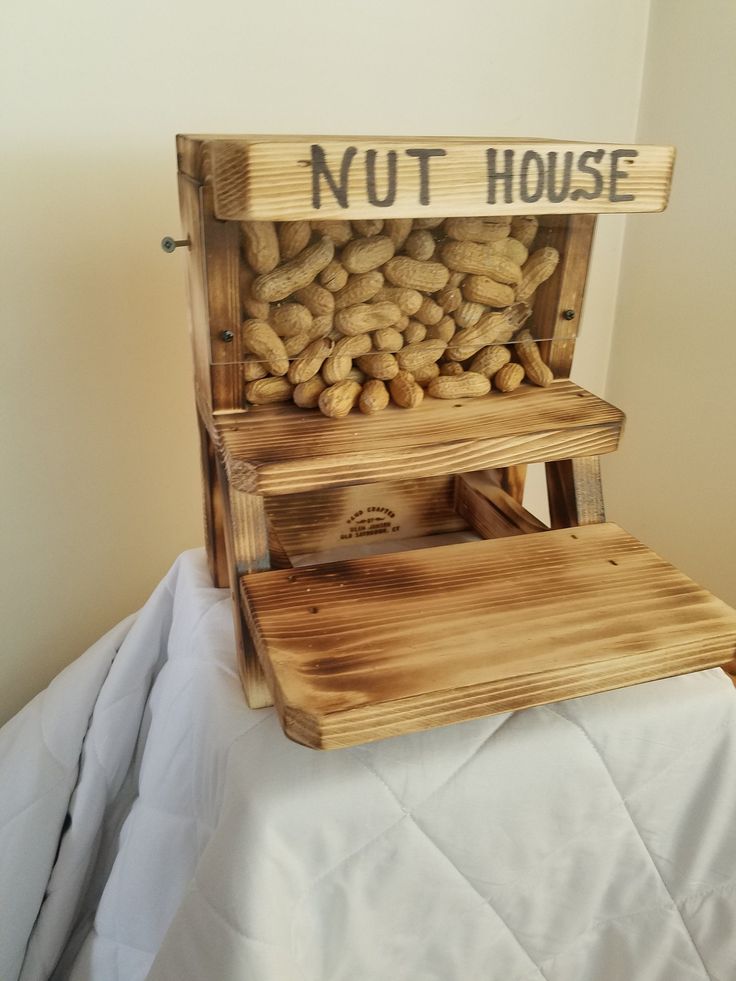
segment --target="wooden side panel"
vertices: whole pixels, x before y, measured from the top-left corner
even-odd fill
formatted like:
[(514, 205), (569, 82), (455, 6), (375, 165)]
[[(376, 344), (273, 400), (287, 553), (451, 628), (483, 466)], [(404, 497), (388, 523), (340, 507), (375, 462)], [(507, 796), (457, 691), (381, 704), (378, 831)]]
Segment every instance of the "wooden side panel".
[[(224, 222), (213, 217), (212, 190), (208, 185), (201, 189), (209, 327), (209, 338), (212, 384), (212, 402), (214, 411), (240, 409), (244, 407), (241, 364), (246, 352), (242, 344), (239, 274), (240, 252), (240, 231), (237, 222)], [(226, 340), (231, 334), (233, 339)]]
[(315, 748), (339, 747), (717, 665), (731, 660), (736, 650), (736, 613), (614, 524), (597, 525), (348, 561), (242, 578), (241, 587), (249, 624), (274, 690), (276, 705), (288, 736)]
[(308, 493), (268, 498), (266, 505), (268, 516), (286, 552), (291, 556), (320, 552), (359, 544), (410, 538), (462, 530), (468, 525), (455, 511), (453, 499), (453, 478), (447, 474), (432, 478), (380, 482), (367, 485), (353, 485)]
[(605, 521), (605, 515), (600, 468), (599, 456), (591, 456), (550, 462), (545, 464), (549, 499), (551, 524), (553, 528), (562, 528), (599, 523)]
[(503, 489), (499, 473), (492, 471), (484, 471), (455, 476), (455, 505), (458, 513), (484, 540), (538, 532), (548, 530), (544, 523), (522, 507), (520, 503)]
[(535, 336), (544, 339), (540, 345), (542, 357), (554, 372), (556, 378), (569, 378), (575, 346), (575, 340), (580, 326), (582, 309), (596, 219), (594, 215), (551, 215), (541, 220), (534, 248), (550, 245), (560, 252), (560, 263), (553, 276), (540, 286), (534, 297), (534, 314), (532, 322)]
[(238, 587), (240, 577), (251, 572), (268, 569), (270, 564), (267, 520), (262, 498), (237, 491), (229, 485), (224, 467), (218, 458), (217, 467), (224, 508), (224, 520), (225, 540), (230, 578), (235, 634), (238, 651), (238, 663), (241, 679), (248, 704), (252, 708), (259, 708), (274, 704), (241, 609)]
[(224, 504), (217, 472), (216, 451), (204, 422), (199, 414), (197, 418), (200, 442), (200, 453), (203, 495), (203, 511), (205, 534), (205, 544), (207, 553), (209, 570), (215, 586), (222, 588), (230, 586), (230, 580), (225, 541), (224, 520)]
[(206, 277), (204, 263), (204, 248), (200, 193), (200, 186), (194, 181), (180, 174), (178, 182), (181, 220), (184, 235), (189, 241), (187, 272), (189, 321), (194, 364), (195, 397), (200, 415), (206, 420), (212, 419), (212, 391), (210, 369), (209, 330)]

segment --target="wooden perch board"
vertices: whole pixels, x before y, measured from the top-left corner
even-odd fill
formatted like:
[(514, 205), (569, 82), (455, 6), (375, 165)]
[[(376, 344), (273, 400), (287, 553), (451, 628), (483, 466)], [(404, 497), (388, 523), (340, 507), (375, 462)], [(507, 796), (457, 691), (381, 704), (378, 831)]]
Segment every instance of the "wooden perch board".
[(455, 216), (459, 215), (609, 213), (661, 211), (666, 207), (674, 160), (673, 147), (496, 138), (407, 137), (211, 136), (178, 136), (177, 143), (180, 171), (190, 178), (212, 181), (216, 216), (221, 219), (292, 220), (297, 219)]
[(293, 405), (257, 406), (247, 412), (216, 417), (216, 440), (222, 451), (232, 485), (248, 493), (266, 495), (289, 494), (333, 486), (404, 478), (408, 474), (416, 478), (517, 464), (595, 455), (614, 451), (618, 445), (624, 413), (569, 381), (561, 378), (545, 389), (524, 385), (512, 393), (492, 393), (486, 397), (453, 401), (427, 399), (417, 408), (409, 410), (391, 406), (372, 418), (355, 413), (344, 419), (332, 420), (314, 412), (306, 412)]
[(247, 620), (286, 733), (294, 740), (315, 748), (340, 747), (718, 665), (732, 658), (736, 649), (736, 613), (616, 525), (602, 524), (502, 539), (365, 558), (286, 571), (260, 573), (240, 579)]

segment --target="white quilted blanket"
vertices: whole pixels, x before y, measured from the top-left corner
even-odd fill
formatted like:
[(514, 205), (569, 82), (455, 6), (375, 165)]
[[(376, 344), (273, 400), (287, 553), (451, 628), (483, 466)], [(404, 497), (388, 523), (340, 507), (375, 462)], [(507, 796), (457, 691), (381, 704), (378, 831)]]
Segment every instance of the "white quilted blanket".
[(183, 554), (140, 614), (108, 633), (0, 732), (0, 978), (119, 981), (481, 981), (734, 981), (736, 973), (736, 694), (724, 675), (716, 670), (324, 755), (298, 747), (283, 738), (272, 710), (249, 711), (236, 678), (228, 594), (210, 587), (201, 552)]

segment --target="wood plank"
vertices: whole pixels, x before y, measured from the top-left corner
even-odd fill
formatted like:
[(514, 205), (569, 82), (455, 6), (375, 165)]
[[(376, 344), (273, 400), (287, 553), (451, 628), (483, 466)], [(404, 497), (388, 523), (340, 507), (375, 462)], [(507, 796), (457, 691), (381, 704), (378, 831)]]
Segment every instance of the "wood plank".
[(548, 462), (545, 465), (550, 511), (550, 520), (552, 528), (563, 528), (605, 522), (605, 515), (599, 458), (595, 456)]
[[(247, 352), (242, 342), (239, 272), (240, 266), (240, 231), (237, 223), (219, 221), (214, 217), (212, 188), (206, 186), (201, 189), (204, 260), (207, 282), (207, 297), (210, 371), (212, 380), (212, 402), (214, 411), (240, 409), (244, 406), (244, 397), (241, 364)], [(226, 342), (225, 337), (230, 335), (232, 339)]]
[(291, 557), (368, 543), (398, 540), (457, 531), (467, 527), (467, 522), (458, 515), (454, 507), (454, 488), (452, 475), (347, 486), (306, 493), (266, 498), (266, 509), (272, 529), (276, 532), (285, 551)]
[(500, 475), (493, 471), (483, 471), (475, 473), (460, 474), (455, 477), (455, 506), (458, 513), (478, 535), (487, 540), (515, 535), (535, 533), (548, 530), (546, 525), (527, 510), (513, 497), (503, 489)]
[(205, 541), (209, 569), (214, 585), (221, 588), (229, 587), (230, 581), (224, 529), (224, 504), (217, 471), (216, 451), (202, 417), (197, 412), (197, 419), (200, 443), (200, 455), (202, 478), (203, 510)]
[(490, 138), (400, 137), (232, 137), (194, 137), (187, 146), (180, 138), (180, 166), (210, 177), (214, 189), (216, 215), (222, 219), (272, 219), (406, 217), (445, 215), (607, 213), (659, 211), (666, 207), (674, 159), (673, 147)]
[(244, 577), (240, 584), (247, 618), (274, 692), (277, 709), (288, 736), (315, 748), (334, 748), (718, 665), (730, 660), (736, 651), (736, 613), (616, 525), (606, 524), (362, 559)]
[(623, 418), (621, 411), (568, 381), (560, 380), (543, 390), (526, 384), (510, 394), (494, 392), (482, 398), (453, 401), (426, 399), (417, 409), (407, 410), (391, 406), (373, 418), (354, 413), (338, 421), (288, 405), (254, 407), (246, 413), (216, 419), (218, 437), (233, 485), (247, 492), (271, 495), (295, 493), (324, 487), (403, 478), (409, 471), (413, 476), (422, 477), (484, 469), (488, 467), (594, 455), (612, 451), (617, 446)]
[(274, 703), (247, 625), (244, 619), (238, 589), (240, 577), (256, 570), (269, 569), (270, 561), (267, 520), (262, 498), (242, 493), (229, 485), (224, 467), (218, 455), (217, 468), (224, 510), (225, 543), (229, 568), (234, 627), (238, 659), (239, 673), (248, 704), (251, 708), (265, 707)]
[(180, 174), (178, 183), (181, 221), (184, 236), (191, 243), (187, 253), (187, 271), (188, 311), (194, 366), (195, 400), (200, 413), (206, 422), (212, 416), (212, 390), (210, 368), (209, 321), (208, 314), (200, 192), (200, 185)]
[(560, 262), (553, 276), (539, 287), (534, 295), (532, 328), (536, 337), (544, 339), (540, 345), (541, 356), (553, 371), (556, 378), (568, 378), (571, 371), (576, 339), (581, 323), (583, 302), (596, 219), (595, 215), (574, 215), (570, 216), (549, 216), (542, 219), (534, 247), (553, 246), (560, 254)]

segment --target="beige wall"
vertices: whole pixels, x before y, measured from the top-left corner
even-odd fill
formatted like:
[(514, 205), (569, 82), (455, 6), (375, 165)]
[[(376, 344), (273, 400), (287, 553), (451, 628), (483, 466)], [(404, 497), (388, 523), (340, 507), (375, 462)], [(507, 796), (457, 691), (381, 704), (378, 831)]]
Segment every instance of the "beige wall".
[(731, 0), (711, 0), (697, 5), (686, 0), (654, 0), (638, 137), (641, 142), (671, 142), (679, 146), (670, 208), (662, 215), (630, 218), (627, 231), (615, 334), (607, 396), (626, 411), (628, 420), (621, 451), (604, 462), (604, 476), (609, 514), (726, 601), (736, 606), (736, 442), (736, 276), (734, 262), (736, 128), (734, 120), (736, 89), (736, 4)]
[[(537, 135), (609, 141), (632, 140), (637, 116), (648, 12), (643, 0), (610, 0), (527, 0), (523, 7), (499, 0), (274, 0), (270, 3), (134, 0), (118, 5), (81, 0), (68, 4), (4, 0), (0, 65), (3, 78), (2, 307), (2, 563), (0, 677), (0, 719), (9, 715), (109, 626), (141, 604), (180, 550), (200, 543), (199, 482), (181, 255), (165, 256), (157, 245), (163, 234), (178, 232), (174, 144), (176, 131), (211, 131)], [(624, 219), (602, 220), (577, 376), (600, 391), (604, 382)]]

